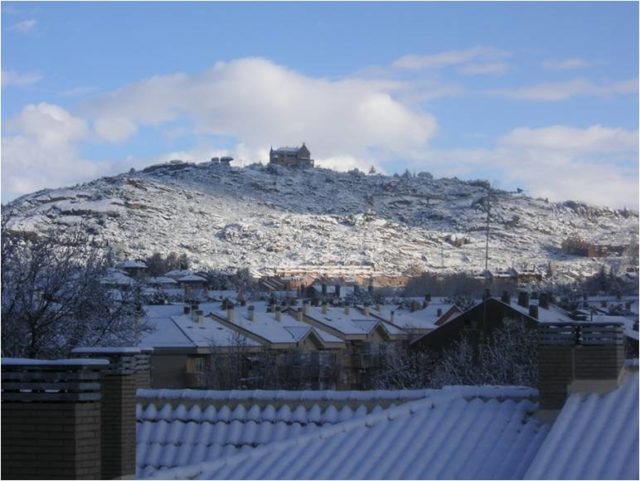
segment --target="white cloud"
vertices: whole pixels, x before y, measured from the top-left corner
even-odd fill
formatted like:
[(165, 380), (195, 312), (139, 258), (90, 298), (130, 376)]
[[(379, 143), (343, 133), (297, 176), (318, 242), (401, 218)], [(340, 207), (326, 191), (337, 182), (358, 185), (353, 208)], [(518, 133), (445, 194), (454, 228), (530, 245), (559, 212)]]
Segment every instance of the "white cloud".
[(559, 101), (568, 99), (577, 96), (596, 96), (605, 97), (617, 95), (631, 94), (638, 91), (638, 80), (634, 79), (599, 85), (585, 79), (577, 79), (564, 82), (545, 83), (521, 88), (492, 90), (488, 92), (493, 95), (520, 100), (543, 101)]
[(55, 187), (96, 177), (100, 170), (100, 165), (79, 158), (75, 144), (90, 134), (85, 121), (72, 115), (61, 107), (45, 103), (35, 105), (27, 105), (17, 117), (7, 122), (6, 131), (2, 139), (2, 198), (9, 198), (47, 187)]
[[(340, 156), (346, 152), (359, 157), (375, 146), (398, 152), (411, 148), (424, 147), (436, 131), (436, 121), (430, 114), (412, 109), (394, 97), (393, 92), (398, 83), (363, 79), (326, 80), (305, 76), (263, 59), (246, 58), (216, 65), (202, 74), (191, 76), (180, 74), (154, 77), (128, 86), (88, 103), (83, 110), (101, 126), (108, 119), (127, 119), (137, 125), (160, 125), (185, 118), (193, 125), (194, 133), (231, 137), (240, 140), (252, 154), (271, 145), (294, 144), (306, 141), (317, 158)], [(130, 124), (113, 137), (121, 140), (134, 131)], [(266, 160), (250, 157), (247, 161)]]
[(556, 125), (550, 127), (534, 129), (528, 128), (516, 128), (498, 140), (499, 144), (506, 147), (544, 149), (558, 152), (593, 153), (630, 152), (638, 148), (638, 132), (617, 128), (608, 128), (597, 125), (582, 129)]
[(28, 33), (34, 30), (37, 24), (37, 20), (33, 19), (29, 19), (17, 23), (8, 28), (9, 31), (16, 31), (20, 33)]
[(493, 148), (481, 149), (430, 150), (419, 160), (414, 158), (413, 167), (420, 169), (428, 165), (437, 175), (460, 176), (464, 178), (479, 177), (500, 179), (506, 183), (524, 188), (529, 195), (547, 198), (554, 201), (577, 200), (606, 206), (638, 208), (638, 174), (636, 165), (638, 154), (638, 131), (594, 125), (584, 129), (562, 126), (553, 126), (535, 129), (525, 127), (515, 128), (499, 138)]
[(137, 131), (137, 127), (135, 123), (126, 118), (120, 117), (102, 117), (95, 120), (94, 127), (97, 135), (103, 139), (113, 143), (121, 142), (127, 139)]
[(547, 69), (554, 70), (572, 70), (585, 68), (590, 67), (592, 63), (580, 58), (566, 58), (564, 59), (550, 59), (543, 62), (543, 67)]
[(489, 62), (487, 63), (471, 63), (461, 66), (459, 70), (461, 74), (468, 75), (498, 75), (506, 73), (510, 68), (508, 64), (504, 62)]
[(12, 70), (2, 70), (2, 87), (8, 87), (15, 86), (20, 87), (32, 85), (38, 82), (42, 79), (41, 75), (33, 73), (20, 73), (16, 71)]
[(479, 46), (463, 50), (452, 50), (430, 55), (407, 55), (400, 58), (393, 62), (393, 66), (400, 69), (416, 70), (423, 69), (433, 69), (456, 65), (466, 64), (478, 59), (487, 60), (508, 57), (512, 53), (492, 48)]

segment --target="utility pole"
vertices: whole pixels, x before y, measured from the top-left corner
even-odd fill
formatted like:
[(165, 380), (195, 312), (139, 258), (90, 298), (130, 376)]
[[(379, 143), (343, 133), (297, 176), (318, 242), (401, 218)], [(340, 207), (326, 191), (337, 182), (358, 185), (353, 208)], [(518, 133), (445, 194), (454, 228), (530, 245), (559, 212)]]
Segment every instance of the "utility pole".
[(485, 292), (483, 295), (484, 302), (483, 303), (483, 311), (481, 332), (478, 338), (478, 351), (480, 356), (482, 353), (482, 346), (486, 336), (487, 306), (488, 296), (486, 295), (489, 291), (489, 287), (491, 281), (488, 268), (489, 250), (490, 215), (491, 203), (491, 197), (492, 191), (490, 185), (488, 188), (488, 193), (486, 199), (487, 204), (486, 231), (485, 254)]
[(489, 191), (487, 197), (486, 196), (487, 202), (487, 206), (486, 229), (486, 233), (485, 254), (485, 273), (488, 285), (488, 272), (489, 246), (489, 242), (490, 220), (491, 198), (491, 187), (489, 187)]

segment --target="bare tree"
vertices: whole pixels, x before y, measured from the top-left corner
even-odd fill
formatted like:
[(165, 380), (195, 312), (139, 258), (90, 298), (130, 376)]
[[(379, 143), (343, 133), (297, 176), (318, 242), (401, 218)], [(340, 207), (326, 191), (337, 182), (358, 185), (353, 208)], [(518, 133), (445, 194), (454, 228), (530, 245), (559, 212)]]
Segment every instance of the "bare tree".
[(464, 335), (439, 355), (429, 352), (412, 351), (404, 355), (394, 355), (386, 358), (384, 369), (377, 375), (375, 384), (377, 388), (439, 388), (446, 385), (476, 385), (480, 384), (537, 386), (536, 332), (521, 321), (505, 319), (503, 327), (494, 330), (491, 335), (477, 346), (473, 346), (470, 335)]
[(2, 230), (2, 355), (35, 358), (68, 356), (73, 347), (82, 346), (109, 345), (114, 346), (135, 344), (140, 333), (150, 329), (142, 319), (138, 290), (134, 288), (123, 292), (110, 289), (101, 282), (110, 262), (109, 253), (93, 242), (80, 227), (61, 234), (49, 232), (38, 234)]

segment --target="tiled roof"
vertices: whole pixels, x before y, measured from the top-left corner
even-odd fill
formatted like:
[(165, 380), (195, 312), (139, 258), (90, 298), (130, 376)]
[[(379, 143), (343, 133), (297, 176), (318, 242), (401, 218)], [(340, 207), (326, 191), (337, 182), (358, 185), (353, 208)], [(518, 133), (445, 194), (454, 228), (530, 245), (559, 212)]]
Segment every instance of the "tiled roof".
[(638, 424), (639, 413), (638, 404), (639, 388), (637, 366), (635, 371), (627, 372), (624, 384), (617, 389), (605, 395), (591, 394), (572, 394), (567, 400), (544, 443), (526, 473), (526, 479), (639, 479), (638, 449), (639, 451)]
[(482, 388), (460, 388), (434, 391), (425, 399), (414, 401), (363, 416), (355, 416), (338, 424), (320, 429), (313, 429), (293, 439), (273, 443), (230, 457), (158, 473), (164, 479), (184, 478), (193, 479), (498, 479), (521, 478), (547, 433), (548, 427), (531, 416), (537, 405), (525, 397), (512, 399), (501, 395), (500, 389), (482, 392)]
[(148, 477), (169, 468), (219, 459), (252, 450), (259, 446), (294, 438), (316, 431), (323, 427), (363, 417), (369, 414), (381, 412), (384, 407), (424, 397), (428, 391), (373, 391), (369, 392), (303, 391), (205, 391), (179, 390), (139, 390), (138, 395), (143, 402), (137, 407), (137, 477)]

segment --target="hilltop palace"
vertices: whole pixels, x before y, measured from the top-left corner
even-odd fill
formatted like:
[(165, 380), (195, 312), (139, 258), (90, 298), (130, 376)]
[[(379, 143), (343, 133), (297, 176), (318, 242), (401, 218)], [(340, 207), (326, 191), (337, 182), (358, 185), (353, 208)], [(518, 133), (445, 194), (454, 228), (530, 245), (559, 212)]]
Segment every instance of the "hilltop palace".
[(311, 168), (314, 166), (314, 161), (310, 156), (310, 152), (303, 141), (302, 147), (281, 147), (276, 150), (270, 149), (270, 164), (280, 165), (288, 167)]

